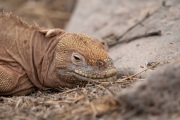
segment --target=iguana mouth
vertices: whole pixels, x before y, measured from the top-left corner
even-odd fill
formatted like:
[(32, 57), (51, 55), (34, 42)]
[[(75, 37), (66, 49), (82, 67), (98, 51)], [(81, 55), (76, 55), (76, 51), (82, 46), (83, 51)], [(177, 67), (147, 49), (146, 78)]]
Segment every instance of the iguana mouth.
[[(92, 78), (88, 77), (86, 77), (74, 72), (73, 73), (73, 74), (75, 78), (73, 80), (72, 78), (67, 81), (70, 82), (74, 82), (72, 83), (79, 81), (78, 83), (80, 83), (81, 81), (82, 85), (85, 81), (85, 83), (89, 81), (90, 83), (90, 81), (93, 82), (112, 82), (116, 80), (117, 80), (117, 75), (115, 74), (111, 76), (102, 78), (96, 78), (98, 77), (94, 78), (90, 77)], [(94, 75), (93, 77), (95, 77)]]
[(103, 79), (112, 77), (117, 75), (117, 69), (113, 68), (112, 68), (108, 70), (107, 70), (97, 74), (98, 73), (93, 73), (85, 72), (79, 69), (75, 69), (74, 72), (79, 75), (83, 77), (94, 79)]
[(93, 74), (89, 72), (88, 73), (83, 71), (79, 69), (76, 69), (72, 71), (68, 71), (61, 69), (58, 70), (58, 75), (60, 80), (66, 83), (72, 87), (73, 84), (73, 86), (76, 85), (81, 85), (79, 86), (87, 84), (89, 82), (113, 82), (117, 80), (117, 69), (116, 69), (112, 67), (112, 68), (102, 72), (98, 73), (98, 74), (94, 72), (94, 74)]

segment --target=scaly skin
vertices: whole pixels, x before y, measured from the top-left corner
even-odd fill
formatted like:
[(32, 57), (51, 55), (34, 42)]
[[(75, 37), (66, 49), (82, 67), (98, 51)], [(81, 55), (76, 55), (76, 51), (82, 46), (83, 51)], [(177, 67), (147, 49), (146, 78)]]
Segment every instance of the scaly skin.
[(75, 87), (78, 85), (83, 85), (92, 80), (99, 81), (103, 80), (107, 81), (116, 79), (117, 71), (107, 53), (103, 45), (95, 40), (91, 37), (87, 35), (78, 33), (68, 33), (60, 29), (43, 29), (36, 27), (30, 26), (23, 22), (19, 18), (15, 16), (10, 13), (1, 13), (0, 16), (0, 57), (0, 95), (27, 95), (33, 91), (37, 88), (42, 89), (50, 88), (67, 87)]

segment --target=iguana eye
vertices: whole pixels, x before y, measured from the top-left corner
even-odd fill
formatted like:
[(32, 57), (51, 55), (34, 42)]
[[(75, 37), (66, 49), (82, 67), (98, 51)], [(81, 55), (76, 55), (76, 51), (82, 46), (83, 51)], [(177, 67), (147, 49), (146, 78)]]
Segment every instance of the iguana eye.
[(85, 59), (81, 54), (74, 52), (73, 51), (71, 58), (72, 62), (77, 65), (81, 65), (86, 63)]
[(81, 60), (82, 59), (78, 56), (76, 55), (74, 56), (73, 56), (75, 61), (80, 62)]

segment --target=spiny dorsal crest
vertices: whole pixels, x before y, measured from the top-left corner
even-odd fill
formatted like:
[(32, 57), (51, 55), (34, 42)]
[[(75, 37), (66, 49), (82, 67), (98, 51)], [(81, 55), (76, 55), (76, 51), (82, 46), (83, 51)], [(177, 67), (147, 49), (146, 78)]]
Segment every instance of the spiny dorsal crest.
[(11, 21), (15, 23), (16, 23), (16, 25), (27, 28), (37, 29), (38, 31), (39, 27), (37, 25), (35, 26), (30, 25), (25, 22), (20, 18), (22, 17), (19, 17), (10, 12), (6, 12), (2, 11), (0, 14), (0, 19), (5, 19), (8, 21), (6, 22)]

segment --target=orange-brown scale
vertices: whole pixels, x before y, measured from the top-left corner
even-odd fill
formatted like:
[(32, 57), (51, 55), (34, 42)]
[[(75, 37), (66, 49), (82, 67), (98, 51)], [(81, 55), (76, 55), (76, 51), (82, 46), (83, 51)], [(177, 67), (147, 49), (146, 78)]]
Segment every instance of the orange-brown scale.
[[(88, 60), (88, 65), (96, 66), (97, 65), (97, 61), (103, 61), (108, 58), (108, 56), (107, 52), (106, 52), (104, 47), (101, 43), (97, 42), (96, 41), (92, 39), (92, 37), (82, 34), (78, 34), (68, 33), (61, 36), (62, 37), (58, 44), (56, 50), (57, 48), (56, 57), (58, 58), (58, 62), (56, 62), (56, 66), (62, 66), (63, 61), (64, 61), (62, 57), (62, 51), (67, 53), (71, 51), (76, 51), (80, 53)], [(93, 40), (94, 42), (91, 41)]]

